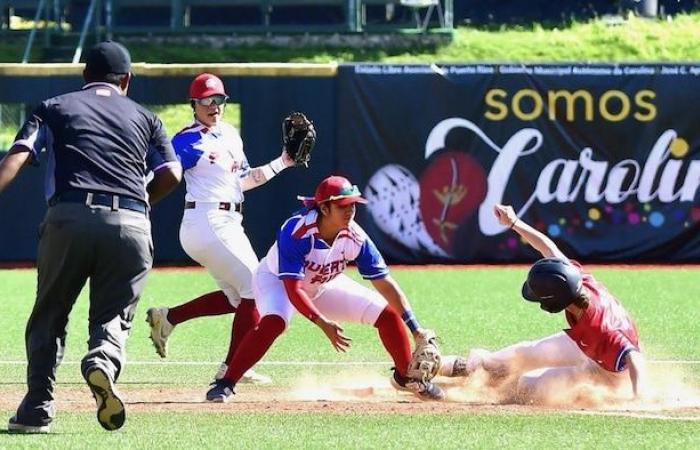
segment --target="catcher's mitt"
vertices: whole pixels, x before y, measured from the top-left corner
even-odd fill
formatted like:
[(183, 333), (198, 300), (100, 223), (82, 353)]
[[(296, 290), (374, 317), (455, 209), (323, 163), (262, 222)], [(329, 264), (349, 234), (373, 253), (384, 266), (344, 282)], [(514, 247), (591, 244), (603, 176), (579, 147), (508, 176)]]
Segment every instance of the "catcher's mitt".
[(416, 341), (416, 347), (412, 355), (407, 374), (408, 378), (424, 381), (429, 381), (437, 375), (441, 366), (441, 353), (437, 345), (437, 337), (434, 331), (430, 330), (424, 330), (420, 337)]
[(282, 121), (282, 139), (283, 147), (287, 154), (294, 162), (296, 166), (302, 166), (307, 167), (311, 157), (311, 153), (314, 147), (316, 139), (316, 132), (312, 123), (302, 112), (293, 112)]

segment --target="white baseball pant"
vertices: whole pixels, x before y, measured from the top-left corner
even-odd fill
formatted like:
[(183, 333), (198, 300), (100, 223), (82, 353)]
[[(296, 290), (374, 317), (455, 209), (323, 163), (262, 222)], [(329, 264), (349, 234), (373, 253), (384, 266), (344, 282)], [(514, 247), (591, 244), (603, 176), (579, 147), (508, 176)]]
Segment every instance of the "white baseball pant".
[(252, 277), (254, 271), (258, 264), (258, 259), (242, 226), (242, 215), (234, 211), (219, 210), (219, 202), (213, 203), (197, 202), (196, 207), (192, 209), (185, 209), (180, 229), (180, 241), (183, 248), (188, 255), (202, 266), (206, 267), (220, 288), (224, 292), (232, 306), (237, 307), (240, 303), (241, 298), (253, 298)]
[[(519, 397), (535, 401), (549, 397), (554, 393), (569, 390), (583, 383), (593, 383), (615, 389), (621, 386), (624, 381), (629, 379), (626, 371), (612, 372), (605, 370), (583, 353), (571, 338), (563, 331), (535, 341), (520, 342), (492, 353), (475, 350), (470, 355), (468, 365), (473, 367), (480, 362), (483, 368), (492, 375), (511, 377), (518, 377), (517, 391)], [(481, 360), (476, 363), (474, 359)]]
[[(344, 274), (341, 274), (334, 279), (323, 285), (319, 291), (312, 299), (313, 303), (324, 316), (331, 320), (341, 322), (349, 322), (373, 325), (387, 305), (386, 301), (379, 293), (352, 280)], [(265, 264), (261, 264), (255, 273), (253, 279), (253, 286), (257, 307), (262, 317), (269, 315), (278, 315), (284, 320), (287, 327), (297, 311), (291, 303), (288, 297), (282, 280), (278, 279), (276, 275), (268, 271)]]

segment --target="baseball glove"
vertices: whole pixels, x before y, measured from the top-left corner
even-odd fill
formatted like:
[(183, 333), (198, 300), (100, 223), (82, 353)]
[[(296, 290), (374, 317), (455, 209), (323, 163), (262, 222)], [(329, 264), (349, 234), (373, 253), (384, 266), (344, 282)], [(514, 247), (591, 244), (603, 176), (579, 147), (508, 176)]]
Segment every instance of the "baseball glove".
[(441, 366), (441, 353), (437, 345), (437, 336), (433, 330), (424, 330), (422, 334), (416, 340), (416, 347), (412, 355), (407, 374), (409, 378), (425, 381), (429, 381), (437, 375)]
[(311, 153), (314, 147), (316, 139), (316, 132), (312, 123), (302, 112), (293, 112), (282, 121), (282, 139), (283, 147), (288, 156), (293, 160), (296, 166), (302, 166), (307, 167), (311, 157)]

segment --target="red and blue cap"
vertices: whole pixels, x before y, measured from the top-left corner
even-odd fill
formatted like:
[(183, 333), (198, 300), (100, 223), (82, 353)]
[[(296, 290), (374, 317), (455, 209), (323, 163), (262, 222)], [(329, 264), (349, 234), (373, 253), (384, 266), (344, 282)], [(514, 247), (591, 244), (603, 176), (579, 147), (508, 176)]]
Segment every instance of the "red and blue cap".
[(332, 202), (338, 205), (343, 206), (355, 203), (367, 203), (366, 199), (362, 197), (359, 188), (355, 185), (351, 184), (347, 178), (335, 175), (325, 178), (317, 187), (313, 197), (308, 197), (298, 196), (298, 199), (303, 201), (305, 205), (310, 207), (319, 205), (326, 202)]

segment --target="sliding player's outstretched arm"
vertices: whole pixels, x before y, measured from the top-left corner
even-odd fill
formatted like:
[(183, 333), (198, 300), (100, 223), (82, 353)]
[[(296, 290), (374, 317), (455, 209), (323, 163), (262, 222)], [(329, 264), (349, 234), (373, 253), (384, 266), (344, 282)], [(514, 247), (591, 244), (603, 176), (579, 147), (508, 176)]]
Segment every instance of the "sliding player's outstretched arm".
[(648, 399), (651, 394), (645, 357), (641, 352), (633, 350), (628, 353), (625, 357), (634, 394), (636, 399), (643, 400)]
[(508, 205), (494, 205), (494, 213), (498, 219), (500, 224), (508, 227), (518, 233), (530, 245), (541, 253), (543, 257), (554, 257), (566, 260), (568, 259), (548, 236), (532, 227), (528, 224), (518, 218), (513, 208)]

